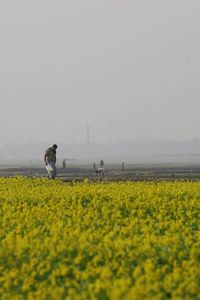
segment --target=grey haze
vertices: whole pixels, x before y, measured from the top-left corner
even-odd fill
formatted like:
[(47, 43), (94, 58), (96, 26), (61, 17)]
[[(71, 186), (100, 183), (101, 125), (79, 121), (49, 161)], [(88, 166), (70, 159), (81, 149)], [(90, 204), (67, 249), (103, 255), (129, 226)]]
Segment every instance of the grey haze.
[(86, 125), (89, 121), (91, 133), (91, 141), (96, 142), (116, 141), (122, 137), (131, 139), (145, 133), (155, 138), (170, 138), (180, 140), (189, 139), (200, 135), (200, 120), (199, 115), (200, 99), (200, 0), (105, 0), (33, 0), (0, 0), (0, 145), (10, 142), (17, 143), (25, 143), (29, 141), (44, 142), (69, 143), (73, 142), (82, 143), (86, 141)]

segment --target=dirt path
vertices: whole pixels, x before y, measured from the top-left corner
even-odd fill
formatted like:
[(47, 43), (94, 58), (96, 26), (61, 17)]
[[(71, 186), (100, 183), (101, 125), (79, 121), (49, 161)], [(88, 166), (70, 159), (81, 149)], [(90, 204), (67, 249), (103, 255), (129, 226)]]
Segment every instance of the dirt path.
[[(200, 166), (155, 166), (144, 166), (130, 165), (123, 171), (118, 167), (114, 165), (106, 168), (105, 175), (105, 179), (112, 180), (146, 180), (165, 179), (172, 180), (181, 179), (196, 180), (200, 180)], [(85, 178), (95, 179), (95, 175), (93, 169), (87, 166), (76, 167), (78, 166), (64, 169), (59, 168), (57, 169), (58, 177), (69, 181), (74, 180), (81, 180)], [(0, 176), (3, 177), (24, 176), (33, 177), (38, 176), (42, 176), (47, 177), (46, 170), (42, 167), (37, 167), (33, 168), (27, 167), (17, 167), (15, 168), (4, 168), (0, 169)]]

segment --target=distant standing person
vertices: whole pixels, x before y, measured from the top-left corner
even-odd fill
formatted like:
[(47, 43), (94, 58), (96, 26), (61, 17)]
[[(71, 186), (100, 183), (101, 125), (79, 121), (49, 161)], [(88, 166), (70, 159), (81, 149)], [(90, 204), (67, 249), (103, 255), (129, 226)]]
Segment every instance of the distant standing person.
[(100, 162), (100, 167), (104, 168), (104, 161), (102, 159)]
[(63, 169), (67, 168), (66, 167), (66, 159), (63, 159)]
[(54, 145), (46, 150), (45, 153), (44, 159), (46, 168), (49, 175), (49, 179), (55, 179), (56, 175), (56, 152), (57, 146), (55, 143)]

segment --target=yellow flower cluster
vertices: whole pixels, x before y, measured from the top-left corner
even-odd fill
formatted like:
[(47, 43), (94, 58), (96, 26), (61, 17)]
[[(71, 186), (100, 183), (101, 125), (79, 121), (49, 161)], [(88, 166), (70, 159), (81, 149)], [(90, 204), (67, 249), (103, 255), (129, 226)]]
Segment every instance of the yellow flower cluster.
[(200, 182), (154, 182), (96, 183), (88, 182), (68, 184), (58, 180), (52, 181), (45, 179), (29, 179), (28, 178), (0, 178), (0, 235), (1, 239), (0, 252), (0, 300), (29, 300), (87, 300), (91, 299), (104, 300), (181, 299), (200, 299)]

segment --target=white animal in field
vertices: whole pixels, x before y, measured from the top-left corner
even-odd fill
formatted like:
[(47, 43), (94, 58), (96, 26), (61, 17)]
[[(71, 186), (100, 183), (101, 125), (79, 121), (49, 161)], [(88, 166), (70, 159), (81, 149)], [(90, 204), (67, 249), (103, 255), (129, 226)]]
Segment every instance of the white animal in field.
[(104, 167), (100, 167), (96, 169), (95, 172), (96, 176), (103, 177), (104, 177), (105, 170)]

